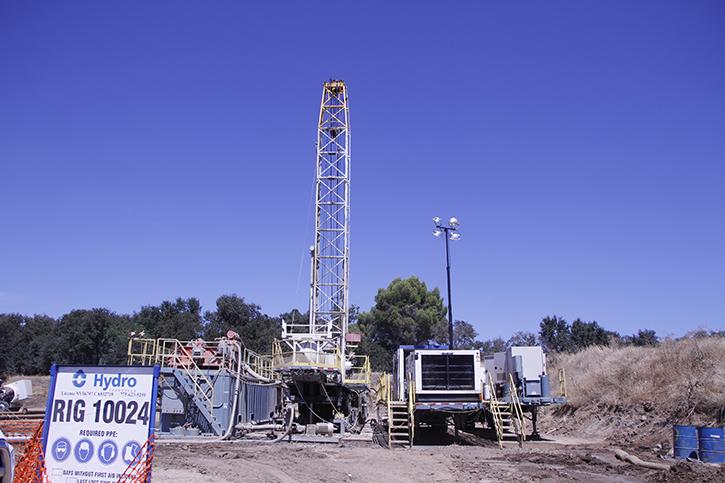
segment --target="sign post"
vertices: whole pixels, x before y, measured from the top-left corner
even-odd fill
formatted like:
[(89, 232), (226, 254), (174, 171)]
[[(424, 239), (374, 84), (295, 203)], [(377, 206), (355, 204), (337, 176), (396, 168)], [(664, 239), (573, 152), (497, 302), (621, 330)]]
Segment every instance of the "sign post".
[(159, 366), (59, 366), (53, 365), (44, 425), (43, 444), (47, 475), (51, 482), (105, 483), (117, 481), (124, 471), (139, 453), (144, 444), (154, 431)]

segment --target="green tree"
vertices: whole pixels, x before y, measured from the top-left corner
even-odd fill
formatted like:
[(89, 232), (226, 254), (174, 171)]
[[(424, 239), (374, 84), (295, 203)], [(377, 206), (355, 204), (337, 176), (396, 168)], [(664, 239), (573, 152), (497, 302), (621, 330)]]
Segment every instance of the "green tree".
[(58, 334), (57, 321), (49, 316), (37, 315), (32, 317), (24, 317), (19, 336), (19, 348), (21, 348), (21, 356), (16, 359), (15, 372), (19, 374), (30, 375), (47, 374), (58, 352)]
[(198, 337), (202, 328), (201, 306), (199, 300), (193, 297), (188, 299), (177, 298), (174, 302), (164, 301), (158, 306), (145, 306), (132, 317), (133, 326), (144, 328), (147, 337), (156, 338), (172, 338), (182, 340), (192, 340)]
[(477, 348), (485, 355), (489, 355), (498, 352), (504, 352), (507, 348), (507, 343), (502, 338), (498, 337), (497, 338), (489, 339), (484, 341), (479, 344)]
[(7, 374), (20, 372), (16, 366), (16, 362), (22, 359), (22, 346), (20, 343), (20, 334), (23, 322), (23, 316), (19, 314), (0, 314), (0, 376)]
[(578, 318), (571, 324), (570, 332), (571, 336), (571, 350), (577, 351), (590, 346), (608, 346), (610, 342), (610, 333), (603, 328), (595, 321), (589, 322), (585, 322)]
[(545, 350), (551, 352), (565, 352), (570, 351), (572, 347), (571, 332), (569, 325), (563, 318), (554, 315), (545, 317), (541, 320), (540, 327), (539, 338)]
[(506, 343), (506, 347), (521, 346), (533, 346), (537, 345), (537, 339), (536, 335), (530, 332), (522, 331), (516, 331), (512, 336)]
[(358, 325), (364, 336), (366, 350), (376, 354), (372, 361), (376, 364), (375, 369), (388, 370), (391, 366), (393, 353), (399, 345), (424, 343), (429, 340), (447, 341), (446, 311), (438, 289), (428, 290), (427, 285), (416, 277), (406, 279), (396, 278), (385, 288), (379, 290), (375, 298), (375, 304), (369, 312), (360, 313)]
[(454, 323), (453, 333), (454, 345), (455, 349), (474, 349), (479, 347), (481, 343), (477, 340), (478, 334), (472, 324), (462, 320), (456, 320)]
[(659, 339), (656, 334), (655, 330), (646, 329), (642, 329), (644, 330), (639, 330), (637, 334), (632, 337), (632, 345), (639, 346), (655, 346), (659, 344)]
[[(247, 303), (244, 298), (233, 295), (222, 295), (216, 301), (216, 311), (207, 311), (204, 316), (206, 323), (204, 330), (204, 338), (212, 339), (220, 337), (231, 329), (239, 334), (246, 347), (257, 352), (265, 354), (270, 353), (273, 340), (281, 336), (281, 318), (272, 318), (263, 313), (260, 306), (253, 303)], [(302, 315), (295, 309), (294, 314), (298, 316)], [(283, 314), (283, 318), (289, 314)]]
[(123, 318), (106, 309), (97, 308), (89, 310), (74, 310), (62, 317), (58, 326), (59, 341), (57, 353), (58, 362), (69, 364), (85, 364), (90, 365), (118, 363), (118, 356), (117, 349), (114, 344), (117, 343), (115, 332), (115, 325), (120, 323)]

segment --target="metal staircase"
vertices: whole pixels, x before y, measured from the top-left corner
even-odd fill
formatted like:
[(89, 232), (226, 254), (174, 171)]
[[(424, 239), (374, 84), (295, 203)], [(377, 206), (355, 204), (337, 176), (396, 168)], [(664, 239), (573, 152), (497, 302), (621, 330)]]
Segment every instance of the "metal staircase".
[(387, 436), (388, 448), (399, 447), (412, 447), (413, 443), (415, 423), (414, 417), (415, 399), (414, 382), (409, 389), (407, 400), (393, 400), (391, 389), (391, 374), (383, 374), (378, 382), (377, 394), (379, 404), (384, 404), (387, 412)]
[(128, 344), (128, 364), (159, 364), (161, 372), (161, 388), (171, 389), (179, 395), (184, 394), (189, 397), (184, 411), (192, 415), (191, 419), (205, 430), (218, 435), (224, 434), (225, 429), (218, 417), (219, 409), (230, 403), (224, 400), (225, 394), (215, 394), (216, 379), (222, 374), (234, 376), (243, 368), (251, 374), (272, 378), (271, 358), (259, 355), (243, 348), (239, 342), (230, 340), (223, 340), (212, 342), (198, 340), (194, 341), (181, 341), (174, 339), (139, 339), (131, 338)]
[(489, 407), (492, 417), (499, 447), (503, 448), (504, 438), (513, 436), (521, 447), (525, 439), (525, 430), (523, 413), (515, 384), (512, 377), (509, 375), (509, 383), (511, 390), (511, 402), (498, 400), (492, 378), (489, 372), (488, 377), (489, 392), (490, 394)]
[(389, 401), (388, 408), (388, 437), (389, 447), (400, 446), (412, 447), (413, 435), (413, 426), (407, 401)]
[(224, 429), (214, 416), (212, 399), (213, 397), (213, 384), (202, 374), (193, 375), (191, 372), (185, 369), (172, 369), (171, 372), (174, 378), (174, 383), (181, 387), (194, 403), (195, 409), (210, 426), (211, 431), (217, 435), (223, 434)]

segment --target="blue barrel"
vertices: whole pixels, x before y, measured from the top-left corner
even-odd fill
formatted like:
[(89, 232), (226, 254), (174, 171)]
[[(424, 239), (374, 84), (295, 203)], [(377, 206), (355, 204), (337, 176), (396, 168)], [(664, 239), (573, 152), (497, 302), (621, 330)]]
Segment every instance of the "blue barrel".
[(673, 428), (673, 437), (674, 457), (679, 459), (694, 458), (698, 458), (698, 432), (696, 427), (691, 425), (675, 425)]
[(540, 381), (541, 387), (541, 396), (545, 398), (546, 398), (550, 397), (550, 393), (549, 380), (547, 375), (541, 375)]
[(722, 427), (701, 427), (698, 429), (699, 443), (699, 453), (701, 461), (711, 463), (725, 463), (725, 429)]

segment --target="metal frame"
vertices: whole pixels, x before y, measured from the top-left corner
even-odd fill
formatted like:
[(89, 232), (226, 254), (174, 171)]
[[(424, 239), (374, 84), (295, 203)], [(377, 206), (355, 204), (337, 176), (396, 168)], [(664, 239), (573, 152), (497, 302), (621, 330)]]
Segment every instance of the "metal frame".
[(349, 221), (350, 155), (350, 131), (347, 87), (343, 81), (332, 80), (323, 84), (317, 135), (317, 164), (315, 190), (316, 221), (315, 232), (315, 243), (311, 250), (311, 281), (309, 322), (305, 324), (283, 324), (283, 339), (294, 353), (307, 352), (334, 354), (346, 354), (345, 337), (348, 328), (349, 262)]

